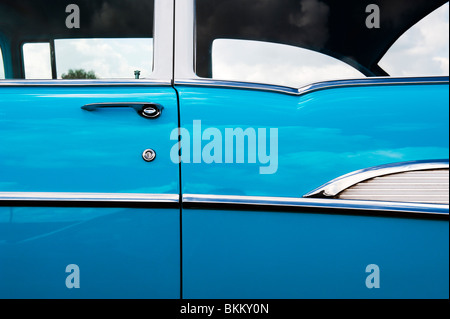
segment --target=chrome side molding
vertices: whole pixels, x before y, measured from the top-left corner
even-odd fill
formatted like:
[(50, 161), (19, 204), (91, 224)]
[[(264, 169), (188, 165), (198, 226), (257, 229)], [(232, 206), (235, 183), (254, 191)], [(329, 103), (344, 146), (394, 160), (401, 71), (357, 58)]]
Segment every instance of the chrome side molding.
[(245, 211), (264, 211), (314, 213), (334, 214), (335, 215), (345, 214), (365, 216), (379, 216), (405, 218), (403, 217), (430, 219), (438, 219), (449, 220), (449, 205), (433, 204), (409, 203), (378, 201), (346, 200), (336, 199), (296, 198), (272, 197), (244, 196), (206, 195), (185, 194), (182, 199), (183, 203), (183, 208), (211, 209)]
[(47, 205), (52, 206), (78, 206), (82, 205), (91, 206), (99, 206), (132, 205), (137, 204), (147, 206), (155, 206), (179, 207), (179, 194), (155, 194), (121, 193), (76, 193), (42, 192), (0, 192), (0, 206), (5, 206), (36, 205), (43, 206)]
[(78, 193), (36, 192), (32, 193), (22, 192), (0, 192), (0, 206), (52, 206), (76, 207), (80, 206), (93, 207), (113, 206), (153, 208), (153, 207), (178, 208), (182, 205), (183, 209), (206, 209), (244, 211), (264, 211), (332, 214), (336, 215), (347, 214), (365, 216), (381, 216), (403, 218), (415, 218), (449, 220), (449, 205), (392, 202), (332, 199), (301, 198), (249, 196), (215, 195), (189, 194), (183, 195), (181, 204), (179, 194), (136, 194), (114, 193)]

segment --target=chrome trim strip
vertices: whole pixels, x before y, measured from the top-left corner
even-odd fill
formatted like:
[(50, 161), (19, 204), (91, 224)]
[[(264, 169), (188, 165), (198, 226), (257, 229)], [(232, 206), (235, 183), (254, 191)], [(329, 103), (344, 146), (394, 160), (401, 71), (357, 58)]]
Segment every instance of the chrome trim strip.
[(298, 89), (298, 94), (301, 95), (321, 90), (328, 89), (344, 87), (366, 86), (389, 85), (414, 85), (437, 84), (449, 84), (449, 77), (441, 76), (443, 77), (376, 77), (356, 79), (329, 81), (320, 82), (311, 84)]
[(95, 86), (107, 86), (111, 87), (118, 86), (171, 86), (171, 81), (145, 79), (139, 80), (132, 79), (128, 80), (125, 79), (121, 80), (120, 79), (114, 80), (11, 80), (0, 80), (0, 87), (32, 86), (37, 87), (46, 87), (50, 86), (53, 87), (82, 86), (86, 87)]
[[(303, 211), (307, 209), (319, 209), (352, 211), (360, 215), (370, 215), (370, 212), (385, 212), (394, 217), (402, 217), (400, 213), (406, 213), (412, 217), (439, 217), (449, 218), (449, 206), (438, 204), (425, 204), (371, 201), (331, 199), (317, 199), (270, 197), (218, 195), (204, 195), (184, 194), (182, 200), (185, 208), (193, 208), (197, 207), (206, 208), (238, 210), (276, 210)], [(62, 203), (82, 204), (87, 203), (110, 204), (168, 204), (174, 206), (179, 204), (179, 194), (144, 194), (122, 193), (67, 193), (45, 192), (0, 192), (0, 205), (8, 205), (12, 203), (51, 203), (55, 204)]]
[(360, 170), (344, 175), (333, 180), (306, 194), (303, 196), (304, 198), (325, 197), (333, 197), (345, 190), (361, 182), (377, 177), (404, 172), (425, 170), (442, 169), (449, 169), (449, 160), (428, 160), (426, 161), (415, 161), (395, 163), (373, 167)]
[(217, 87), (224, 88), (243, 89), (258, 90), (289, 94), (294, 95), (298, 95), (298, 89), (287, 87), (272, 85), (268, 84), (245, 82), (231, 81), (208, 79), (201, 78), (193, 79), (186, 79), (180, 80), (176, 78), (174, 82), (175, 85), (184, 86), (194, 86)]
[(102, 203), (107, 202), (114, 203), (112, 202), (131, 203), (179, 203), (179, 194), (151, 194), (117, 193), (69, 193), (47, 192), (0, 192), (0, 202), (10, 201), (31, 202), (29, 201), (62, 202), (97, 202)]
[(314, 209), (341, 210), (353, 211), (361, 215), (365, 215), (371, 212), (383, 212), (392, 217), (401, 217), (400, 213), (411, 214), (411, 217), (440, 217), (448, 218), (449, 214), (449, 205), (433, 204), (424, 204), (374, 201), (351, 200), (331, 199), (315, 199), (295, 198), (273, 197), (243, 196), (211, 195), (201, 195), (185, 194), (183, 197), (183, 205), (187, 208), (193, 208), (200, 207), (204, 208), (212, 207), (216, 209), (231, 209), (236, 210), (236, 206), (244, 210), (281, 210), (285, 209), (296, 210)]
[(233, 81), (199, 78), (183, 79), (175, 78), (174, 84), (182, 86), (194, 86), (217, 87), (221, 87), (239, 89), (259, 90), (282, 93), (299, 96), (322, 90), (337, 88), (390, 85), (412, 85), (443, 84), (449, 84), (449, 77), (407, 77), (403, 78), (383, 77), (375, 77), (371, 78), (366, 78), (346, 80), (327, 81), (315, 83), (299, 88), (294, 88), (260, 83), (256, 83)]

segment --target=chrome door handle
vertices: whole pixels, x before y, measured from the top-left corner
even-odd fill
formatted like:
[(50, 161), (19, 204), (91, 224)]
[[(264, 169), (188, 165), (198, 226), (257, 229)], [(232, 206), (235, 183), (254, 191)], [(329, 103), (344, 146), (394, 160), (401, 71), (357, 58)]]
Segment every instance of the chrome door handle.
[(84, 110), (89, 111), (93, 111), (104, 108), (111, 108), (128, 107), (132, 108), (141, 116), (148, 119), (155, 119), (159, 117), (162, 113), (163, 107), (159, 104), (154, 103), (126, 102), (119, 102), (115, 103), (102, 103), (88, 104), (81, 107)]

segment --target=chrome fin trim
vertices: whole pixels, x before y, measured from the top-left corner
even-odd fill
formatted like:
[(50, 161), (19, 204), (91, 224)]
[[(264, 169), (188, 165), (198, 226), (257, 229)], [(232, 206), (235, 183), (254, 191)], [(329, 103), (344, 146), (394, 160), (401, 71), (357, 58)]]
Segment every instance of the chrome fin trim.
[(449, 169), (449, 159), (445, 160), (437, 160), (415, 161), (403, 162), (384, 165), (368, 168), (352, 172), (337, 178), (304, 195), (303, 198), (332, 198), (347, 189), (361, 182), (377, 177), (393, 174), (416, 171), (442, 169)]

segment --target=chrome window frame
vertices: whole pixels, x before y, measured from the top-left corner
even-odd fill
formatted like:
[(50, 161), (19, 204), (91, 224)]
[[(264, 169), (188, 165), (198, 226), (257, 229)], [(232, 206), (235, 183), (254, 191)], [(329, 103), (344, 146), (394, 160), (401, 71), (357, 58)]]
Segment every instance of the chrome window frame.
[(5, 80), (0, 80), (0, 87), (18, 87), (16, 86), (25, 87), (65, 87), (69, 86), (84, 87), (100, 86), (104, 87), (125, 86), (164, 86), (171, 85), (171, 79), (144, 79), (140, 80), (130, 79), (129, 80), (125, 79), (111, 80), (107, 79), (85, 80), (14, 80), (7, 79)]
[(200, 79), (195, 72), (195, 29), (196, 31), (195, 22), (195, 0), (174, 0), (175, 4), (174, 11), (175, 20), (174, 35), (174, 81), (179, 80), (185, 80)]
[(160, 0), (155, 0), (154, 15), (154, 31), (153, 48), (154, 52), (153, 57), (153, 71), (149, 79), (163, 80), (172, 82), (174, 71), (173, 55), (174, 53), (174, 14), (175, 6), (174, 1)]
[(174, 84), (180, 86), (188, 86), (226, 88), (252, 90), (259, 90), (286, 94), (291, 95), (300, 96), (319, 91), (338, 88), (342, 88), (383, 86), (387, 85), (391, 86), (400, 85), (437, 85), (441, 84), (445, 85), (449, 85), (449, 77), (445, 76), (440, 77), (403, 77), (399, 78), (383, 77), (339, 80), (325, 81), (309, 84), (300, 88), (296, 88), (259, 83), (233, 81), (219, 80), (203, 78), (181, 79), (174, 78)]

